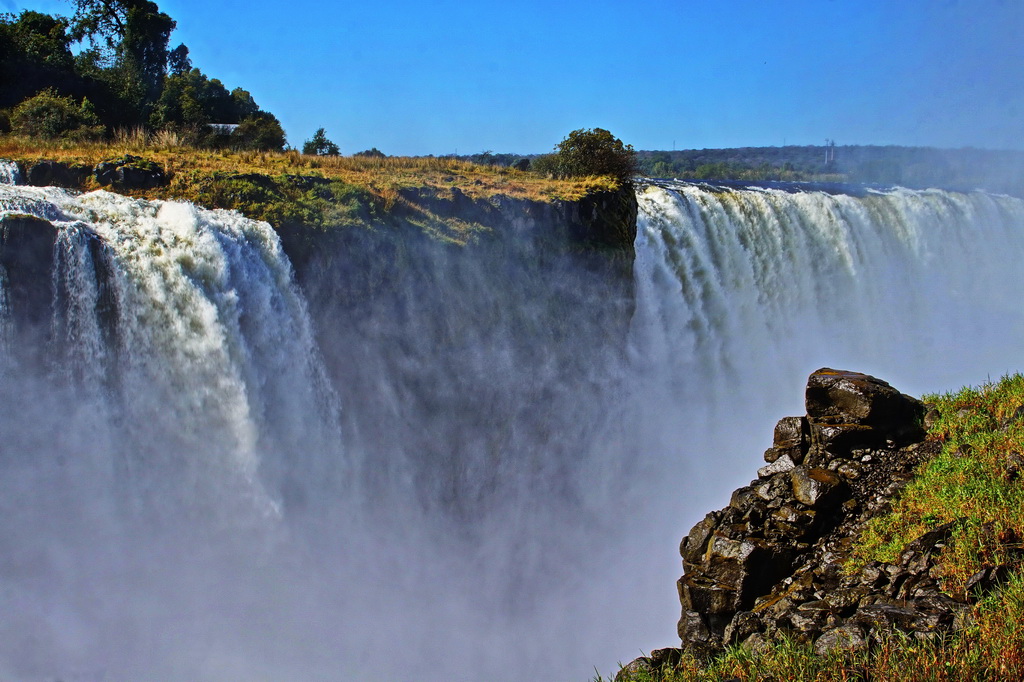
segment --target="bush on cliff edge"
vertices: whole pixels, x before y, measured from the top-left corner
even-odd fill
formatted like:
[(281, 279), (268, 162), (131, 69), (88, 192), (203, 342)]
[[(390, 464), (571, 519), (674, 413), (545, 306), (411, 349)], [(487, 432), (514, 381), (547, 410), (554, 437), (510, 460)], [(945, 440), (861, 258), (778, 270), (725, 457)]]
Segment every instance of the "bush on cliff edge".
[(638, 166), (635, 151), (631, 145), (626, 145), (604, 128), (580, 129), (573, 131), (555, 147), (554, 154), (540, 157), (533, 163), (533, 170), (540, 173), (564, 178), (594, 176), (609, 176), (615, 178), (621, 185), (629, 184), (638, 171)]

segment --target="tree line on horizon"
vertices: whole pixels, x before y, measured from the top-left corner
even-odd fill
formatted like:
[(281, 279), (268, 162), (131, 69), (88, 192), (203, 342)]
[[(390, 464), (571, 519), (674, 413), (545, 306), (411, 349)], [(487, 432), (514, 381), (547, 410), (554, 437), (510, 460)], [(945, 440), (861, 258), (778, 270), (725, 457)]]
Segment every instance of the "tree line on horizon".
[(76, 11), (72, 17), (54, 16), (30, 10), (0, 15), (0, 131), (34, 137), (88, 141), (108, 140), (116, 131), (140, 129), (170, 135), (187, 145), (280, 151), (285, 145), (285, 134), (277, 117), (259, 107), (249, 92), (239, 87), (229, 91), (219, 79), (209, 77), (191, 63), (188, 48), (183, 43), (171, 49), (169, 40), (177, 23), (150, 0), (72, 0)]
[(637, 153), (640, 172), (649, 177), (696, 180), (797, 181), (821, 181), (884, 185), (898, 185), (915, 188), (932, 187), (963, 190), (982, 189), (1024, 196), (1024, 151), (967, 148), (949, 149), (887, 145), (847, 145), (830, 148), (817, 145), (791, 146), (780, 147), (754, 147), (660, 151), (641, 151)]

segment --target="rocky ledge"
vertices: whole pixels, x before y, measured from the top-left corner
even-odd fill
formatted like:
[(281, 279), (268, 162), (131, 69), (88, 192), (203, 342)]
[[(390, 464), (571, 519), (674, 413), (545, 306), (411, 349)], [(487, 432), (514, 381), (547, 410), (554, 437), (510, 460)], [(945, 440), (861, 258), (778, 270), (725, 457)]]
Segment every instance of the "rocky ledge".
[(145, 190), (166, 186), (169, 180), (161, 165), (137, 156), (127, 154), (120, 157), (106, 160), (93, 167), (83, 164), (62, 162), (51, 160), (40, 160), (27, 165), (18, 163), (19, 175), (24, 178), (26, 184), (34, 186), (55, 186), (73, 189), (83, 189), (89, 178), (93, 178), (99, 186), (112, 188), (117, 191), (136, 190)]
[[(728, 507), (708, 514), (680, 543), (684, 574), (677, 584), (683, 612), (677, 629), (683, 648), (701, 657), (711, 657), (730, 644), (760, 650), (776, 635), (786, 634), (824, 654), (838, 647), (860, 651), (896, 631), (927, 641), (960, 627), (965, 607), (999, 578), (991, 569), (972, 577), (965, 594), (948, 594), (942, 590), (940, 553), (956, 524), (937, 527), (907, 545), (896, 563), (871, 562), (852, 574), (845, 565), (855, 539), (871, 518), (889, 511), (891, 501), (912, 477), (915, 466), (939, 452), (939, 443), (925, 440), (926, 426), (935, 415), (926, 405), (870, 375), (822, 368), (810, 375), (806, 390), (806, 416), (780, 419), (756, 480), (734, 492)], [(627, 665), (617, 679), (642, 670), (654, 673), (678, 661), (683, 649), (660, 649)]]

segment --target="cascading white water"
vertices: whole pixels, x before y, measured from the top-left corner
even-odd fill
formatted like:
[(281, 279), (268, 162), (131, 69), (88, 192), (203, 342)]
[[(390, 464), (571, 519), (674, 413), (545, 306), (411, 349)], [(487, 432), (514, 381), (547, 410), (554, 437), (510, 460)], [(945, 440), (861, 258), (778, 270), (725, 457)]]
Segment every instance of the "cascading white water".
[(57, 225), (53, 321), (43, 367), (17, 357), (0, 372), (0, 677), (25, 680), (262, 679), (584, 680), (648, 648), (673, 644), (678, 540), (691, 524), (752, 475), (776, 419), (800, 411), (803, 379), (822, 364), (875, 373), (905, 391), (941, 390), (1017, 369), (1024, 312), (1014, 300), (1023, 276), (1014, 265), (1024, 251), (1024, 201), (1000, 196), (895, 190), (854, 195), (674, 185), (641, 187), (635, 270), (636, 309), (627, 333), (612, 329), (622, 285), (512, 237), (496, 246), (454, 247), (409, 239), (406, 251), (343, 251), (301, 294), (271, 227), (230, 213), (97, 192), (79, 196), (62, 190), (0, 186), (0, 214), (29, 213)]
[[(857, 196), (811, 191), (790, 192), (774, 189), (728, 190), (681, 184), (649, 187), (638, 194), (641, 204), (637, 282), (641, 289), (638, 323), (662, 326), (661, 338), (684, 339), (694, 352), (682, 356), (707, 381), (734, 383), (738, 374), (769, 363), (784, 375), (797, 369), (796, 383), (813, 363), (857, 364), (859, 369), (878, 372), (911, 391), (953, 389), (949, 382), (983, 380), (988, 373), (1016, 369), (1016, 343), (1024, 321), (1014, 300), (1024, 275), (1014, 264), (1024, 249), (1024, 202), (1007, 196), (896, 189), (886, 191), (868, 190)], [(662, 350), (656, 362), (671, 362), (676, 354)]]
[(4, 159), (0, 159), (0, 185), (6, 184), (15, 185), (21, 184), (22, 180), (21, 175), (21, 171), (17, 163)]
[[(264, 490), (259, 480), (302, 465), (293, 458), (304, 452), (335, 453), (337, 468), (342, 465), (336, 406), (319, 362), (305, 303), (292, 281), (291, 268), (271, 227), (230, 212), (200, 210), (184, 203), (142, 202), (102, 191), (78, 196), (52, 189), (0, 188), (0, 211), (26, 213), (47, 219), (60, 228), (56, 249), (55, 288), (59, 294), (54, 325), (62, 335), (53, 351), (66, 353), (58, 369), (83, 379), (80, 391), (98, 401), (94, 409), (117, 413), (119, 448), (131, 451), (130, 466), (139, 466), (141, 477), (162, 476), (164, 467), (184, 468), (193, 484), (193, 503), (222, 507), (224, 478), (232, 476), (262, 513), (272, 513), (282, 500)], [(103, 338), (98, 288), (116, 304), (107, 325), (117, 331), (114, 337)], [(103, 244), (99, 274), (89, 247), (90, 239)], [(338, 476), (336, 471), (317, 471), (320, 477)], [(280, 462), (284, 449), (294, 461)]]
[[(1019, 370), (1022, 357), (1017, 340), (1024, 329), (1024, 314), (1014, 294), (1024, 285), (1024, 273), (1015, 264), (1024, 252), (1024, 200), (986, 193), (859, 189), (847, 194), (758, 187), (735, 189), (687, 183), (661, 183), (640, 188), (636, 275), (638, 292), (632, 339), (637, 367), (652, 375), (678, 377), (675, 382), (647, 382), (660, 401), (704, 406), (706, 423), (731, 435), (721, 437), (732, 457), (744, 450), (751, 455), (767, 445), (766, 435), (780, 416), (802, 413), (802, 388), (807, 375), (818, 367), (829, 366), (872, 373), (913, 394), (950, 390)], [(722, 491), (746, 483), (757, 462), (734, 472), (716, 464), (691, 473), (715, 492), (707, 507), (721, 506)]]

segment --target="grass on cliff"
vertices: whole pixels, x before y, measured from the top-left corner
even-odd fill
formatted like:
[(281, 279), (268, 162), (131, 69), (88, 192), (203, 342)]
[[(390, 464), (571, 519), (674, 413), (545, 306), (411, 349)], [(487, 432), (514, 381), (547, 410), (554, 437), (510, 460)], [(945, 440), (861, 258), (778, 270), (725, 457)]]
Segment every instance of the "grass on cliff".
[(963, 594), (967, 580), (982, 568), (1005, 565), (1011, 568), (1007, 581), (968, 609), (960, 630), (943, 641), (930, 643), (896, 635), (867, 652), (854, 653), (835, 652), (826, 657), (815, 656), (810, 646), (781, 640), (759, 654), (735, 646), (710, 663), (686, 656), (678, 668), (653, 677), (643, 672), (626, 678), (632, 682), (672, 682), (741, 680), (838, 682), (851, 680), (907, 682), (934, 681), (1013, 681), (1024, 679), (1024, 576), (1020, 573), (1024, 525), (1024, 377), (1018, 374), (978, 387), (924, 399), (938, 410), (938, 418), (930, 428), (929, 437), (943, 443), (942, 453), (919, 467), (914, 479), (894, 503), (891, 512), (874, 520), (860, 538), (848, 568), (856, 571), (869, 560), (896, 561), (902, 548), (928, 530), (951, 521), (958, 522), (942, 557), (944, 589), (951, 594)]
[(126, 154), (135, 154), (161, 164), (171, 177), (172, 184), (165, 192), (176, 197), (189, 198), (189, 177), (216, 173), (260, 174), (270, 176), (294, 175), (318, 177), (347, 184), (373, 193), (383, 205), (393, 204), (400, 189), (426, 187), (444, 190), (456, 187), (471, 198), (487, 198), (496, 195), (539, 201), (577, 200), (592, 192), (617, 188), (616, 180), (606, 177), (589, 177), (566, 179), (551, 179), (538, 174), (505, 167), (482, 165), (445, 157), (388, 157), (380, 158), (304, 155), (296, 151), (270, 152), (199, 149), (181, 145), (173, 135), (150, 136), (141, 131), (121, 132), (112, 141), (100, 143), (74, 143), (23, 138), (9, 135), (0, 137), (0, 157), (32, 162), (44, 159), (93, 165), (105, 159)]

